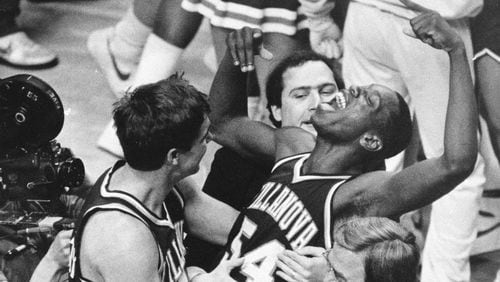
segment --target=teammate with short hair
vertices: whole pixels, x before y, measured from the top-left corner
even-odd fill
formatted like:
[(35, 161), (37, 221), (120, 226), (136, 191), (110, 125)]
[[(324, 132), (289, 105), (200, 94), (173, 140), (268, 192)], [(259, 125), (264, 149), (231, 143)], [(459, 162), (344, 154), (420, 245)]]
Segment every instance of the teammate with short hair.
[[(260, 38), (260, 32), (246, 28), (228, 38), (229, 51), (223, 61), (214, 81), (210, 97), (215, 141), (248, 155), (267, 156), (277, 161), (271, 177), (250, 206), (242, 212), (231, 232), (226, 251), (229, 256), (245, 256), (245, 265), (232, 276), (242, 281), (247, 278), (261, 281), (280, 278), (275, 276), (277, 254), (285, 249), (294, 249), (307, 245), (331, 247), (334, 240), (332, 234), (335, 222), (339, 219), (354, 216), (371, 216), (394, 217), (428, 204), (450, 191), (472, 171), (477, 155), (477, 108), (463, 41), (437, 13), (427, 10), (411, 22), (418, 37), (433, 47), (447, 51), (450, 59), (450, 90), (444, 147), (444, 152), (440, 157), (426, 160), (411, 166), (398, 173), (380, 171), (364, 173), (363, 168), (367, 164), (395, 155), (407, 146), (411, 132), (411, 121), (408, 107), (400, 95), (384, 86), (372, 85), (331, 93), (329, 102), (323, 102), (316, 108), (311, 110), (311, 119), (303, 123), (304, 128), (311, 123), (318, 133), (316, 140), (308, 131), (294, 127), (285, 127), (276, 130), (264, 124), (248, 119), (244, 105), (245, 76), (233, 65), (246, 65), (253, 59), (255, 37)], [(310, 95), (318, 93), (326, 85), (334, 83), (333, 74), (324, 63), (313, 60), (283, 72), (283, 95), (295, 99), (306, 99)], [(311, 153), (305, 153), (312, 143), (314, 147)]]
[(198, 91), (180, 76), (174, 75), (167, 79), (139, 87), (121, 99), (115, 107), (113, 116), (126, 161), (119, 161), (99, 178), (88, 196), (73, 239), (70, 264), (70, 278), (75, 281), (189, 281), (222, 281), (231, 280), (228, 276), (229, 269), (242, 263), (242, 259), (223, 263), (211, 273), (206, 274), (197, 270), (195, 274), (187, 275), (185, 268), (183, 237), (183, 198), (175, 186), (180, 180), (198, 171), (200, 161), (206, 150), (206, 144), (210, 139), (208, 114), (209, 107), (204, 94)]
[(378, 217), (368, 217), (364, 218), (353, 218), (341, 224), (335, 232), (335, 243), (332, 249), (327, 250), (324, 255), (328, 262), (331, 272), (327, 275), (339, 281), (373, 281), (396, 282), (416, 282), (418, 266), (420, 257), (418, 247), (415, 241), (415, 236), (400, 225), (390, 219)]

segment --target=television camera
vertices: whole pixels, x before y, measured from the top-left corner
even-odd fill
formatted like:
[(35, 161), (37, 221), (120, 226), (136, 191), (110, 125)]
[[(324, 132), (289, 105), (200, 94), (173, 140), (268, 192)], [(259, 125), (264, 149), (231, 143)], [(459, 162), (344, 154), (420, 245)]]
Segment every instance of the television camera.
[(58, 197), (62, 193), (82, 184), (85, 176), (83, 163), (80, 159), (74, 158), (70, 150), (61, 146), (54, 138), (58, 135), (62, 128), (64, 120), (64, 112), (62, 103), (55, 91), (46, 83), (35, 76), (22, 74), (13, 76), (0, 80), (0, 202), (8, 200), (51, 199)]

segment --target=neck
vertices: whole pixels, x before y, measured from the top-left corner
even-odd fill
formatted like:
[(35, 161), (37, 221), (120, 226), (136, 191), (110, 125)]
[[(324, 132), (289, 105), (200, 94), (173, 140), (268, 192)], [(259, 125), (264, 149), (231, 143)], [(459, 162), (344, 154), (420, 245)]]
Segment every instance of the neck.
[(304, 173), (313, 174), (346, 174), (350, 175), (362, 173), (362, 166), (360, 161), (361, 155), (355, 150), (351, 144), (333, 144), (319, 137), (318, 137), (314, 148), (309, 158), (304, 165)]
[(163, 167), (154, 171), (142, 171), (136, 170), (126, 164), (114, 173), (109, 186), (109, 190), (118, 190), (129, 193), (139, 200), (142, 204), (158, 216), (161, 216), (163, 201), (173, 188), (174, 180), (173, 182), (169, 172), (164, 169)]

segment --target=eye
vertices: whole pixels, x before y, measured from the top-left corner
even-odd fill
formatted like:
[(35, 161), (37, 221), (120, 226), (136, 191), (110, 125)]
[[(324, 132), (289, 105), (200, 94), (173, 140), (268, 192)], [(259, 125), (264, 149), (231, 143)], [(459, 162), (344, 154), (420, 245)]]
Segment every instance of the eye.
[(335, 93), (338, 89), (337, 86), (332, 84), (328, 84), (320, 88), (320, 94), (323, 95), (331, 95)]
[(307, 97), (309, 95), (309, 91), (304, 89), (298, 89), (293, 91), (291, 96), (293, 97), (291, 98), (299, 99)]

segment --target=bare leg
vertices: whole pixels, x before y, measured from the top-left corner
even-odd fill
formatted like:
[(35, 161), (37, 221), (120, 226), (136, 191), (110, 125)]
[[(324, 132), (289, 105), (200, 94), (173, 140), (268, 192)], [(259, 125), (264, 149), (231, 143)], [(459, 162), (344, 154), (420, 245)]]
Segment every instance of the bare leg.
[(154, 82), (166, 78), (174, 72), (176, 64), (183, 51), (192, 40), (197, 32), (203, 18), (204, 17), (197, 13), (188, 12), (181, 8), (181, 0), (162, 0), (154, 23), (153, 32), (147, 40), (136, 74), (133, 85), (137, 86), (142, 84)]
[(135, 15), (143, 24), (152, 28), (155, 22), (156, 16), (156, 14), (160, 5), (161, 0), (134, 0), (132, 7)]
[(201, 14), (189, 12), (181, 8), (181, 4), (182, 0), (163, 0), (159, 8), (159, 12), (156, 18), (154, 28), (153, 30), (156, 35), (168, 42), (180, 48), (186, 48), (188, 44), (192, 41), (198, 30), (201, 24), (203, 17)]
[(478, 91), (481, 111), (487, 122), (494, 151), (498, 160), (500, 157), (500, 111), (498, 111), (498, 105), (500, 105), (500, 63), (488, 55), (484, 55), (477, 59), (475, 63)]

